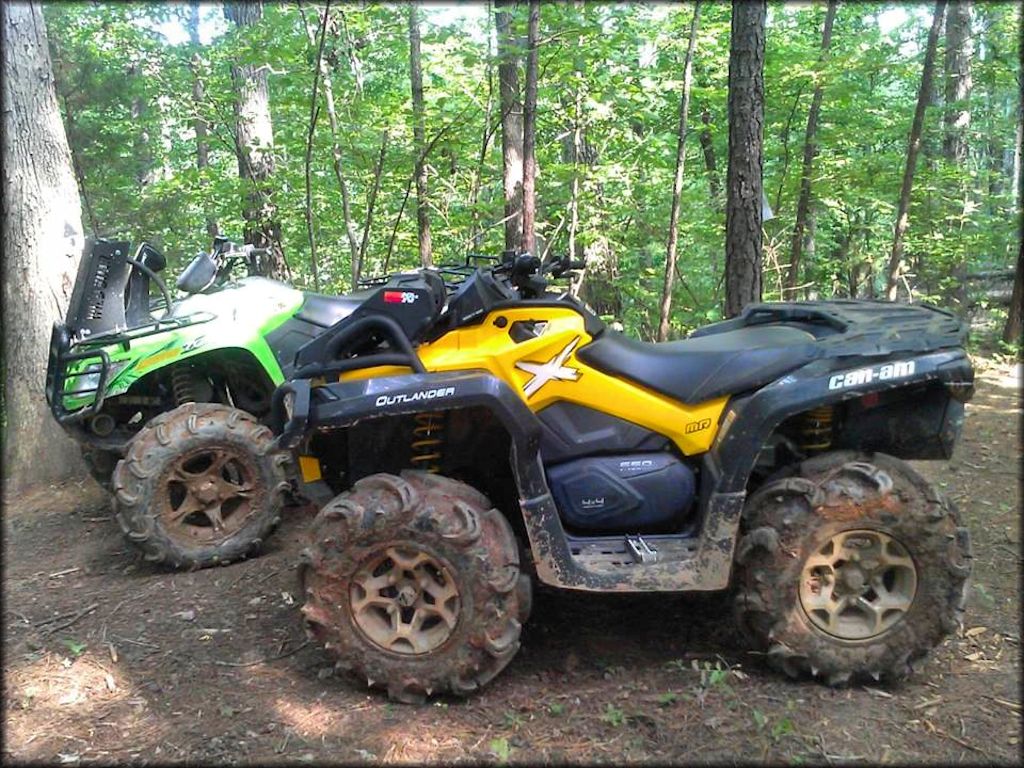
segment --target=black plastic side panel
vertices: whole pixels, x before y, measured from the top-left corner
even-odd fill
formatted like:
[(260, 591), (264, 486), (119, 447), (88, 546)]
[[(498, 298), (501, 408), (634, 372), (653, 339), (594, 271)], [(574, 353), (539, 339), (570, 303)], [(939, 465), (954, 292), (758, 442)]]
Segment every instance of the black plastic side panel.
[(266, 340), (279, 364), (286, 379), (291, 377), (295, 369), (295, 360), (297, 351), (324, 331), (323, 327), (296, 316), (290, 318), (266, 336)]
[(541, 454), (545, 464), (552, 464), (569, 460), (578, 457), (647, 451), (652, 452), (665, 450), (669, 443), (667, 438), (630, 422), (581, 405), (565, 402), (558, 402), (540, 411), (537, 415), (542, 425)]
[(555, 501), (568, 528), (581, 532), (633, 534), (638, 533), (672, 533), (681, 529), (685, 516), (691, 509), (695, 491), (695, 475), (689, 467), (669, 453), (658, 452), (582, 458), (548, 468), (547, 475)]
[[(834, 388), (837, 373), (877, 368), (885, 364), (885, 359), (873, 361), (871, 366), (864, 366), (864, 360), (835, 358), (819, 360), (745, 397), (730, 402), (709, 454), (723, 475), (716, 490), (720, 492), (740, 492), (745, 488), (758, 452), (778, 425), (791, 416), (822, 405), (858, 399), (871, 392), (883, 393), (909, 389), (928, 383), (940, 392), (939, 397), (951, 398), (953, 391), (968, 387), (968, 392), (959, 396), (966, 401), (973, 378), (973, 369), (963, 349), (955, 348), (918, 356), (904, 355), (897, 359), (914, 362), (914, 373), (903, 378), (869, 382), (839, 389)], [(904, 458), (935, 458), (934, 451), (918, 444), (892, 443), (880, 439), (872, 443), (875, 449), (883, 452), (900, 451), (900, 444), (905, 446)], [(956, 418), (956, 407), (951, 405), (942, 418), (943, 442), (952, 446), (958, 434), (960, 421)], [(913, 420), (912, 409), (904, 405), (907, 419)], [(903, 428), (897, 421), (895, 428)]]
[(853, 448), (869, 451), (881, 451), (900, 458), (921, 460), (950, 458), (963, 422), (964, 404), (950, 397), (950, 393), (942, 385), (935, 385), (905, 392), (897, 390), (887, 397), (876, 398), (877, 404), (858, 399), (848, 405), (843, 423), (837, 431), (835, 442), (836, 448)]

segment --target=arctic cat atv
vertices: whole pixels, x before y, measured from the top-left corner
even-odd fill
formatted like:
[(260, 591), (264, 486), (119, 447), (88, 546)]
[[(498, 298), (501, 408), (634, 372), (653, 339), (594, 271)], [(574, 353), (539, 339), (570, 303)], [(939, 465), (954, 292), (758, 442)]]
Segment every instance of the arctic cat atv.
[[(264, 424), (275, 387), (285, 379), (297, 349), (351, 312), (359, 300), (308, 293), (257, 275), (262, 250), (217, 238), (210, 253), (200, 253), (179, 276), (176, 287), (186, 295), (176, 301), (160, 278), (166, 259), (145, 242), (132, 253), (128, 241), (90, 241), (80, 265), (65, 324), (54, 325), (45, 391), (54, 416), (81, 447), (95, 479), (113, 493), (117, 520), (128, 538), (151, 559), (178, 566), (196, 567), (225, 562), (247, 555), (278, 523), (287, 490), (288, 456), (267, 451), (273, 435)], [(231, 276), (243, 265), (248, 275), (234, 281)], [(162, 299), (150, 300), (154, 286)]]
[(973, 393), (973, 370), (963, 349), (967, 330), (952, 314), (932, 307), (849, 300), (751, 305), (737, 318), (704, 327), (682, 342), (641, 343), (605, 328), (600, 319), (568, 295), (548, 295), (538, 259), (522, 254), (490, 268), (465, 269), (459, 282), (428, 271), (406, 277), (401, 290), (382, 286), (383, 304), (362, 307), (298, 351), (293, 379), (275, 391), (273, 421), (278, 444), (298, 452), (307, 479), (324, 481), (338, 495), (319, 511), (299, 567), (306, 629), (347, 669), (401, 701), (416, 701), (437, 691), (466, 695), (490, 681), (515, 655), (531, 603), (531, 583), (591, 592), (668, 592), (732, 590), (737, 619), (752, 645), (789, 675), (810, 674), (836, 685), (855, 677), (900, 678), (960, 622), (971, 568), (970, 538), (952, 505), (904, 460), (948, 458), (960, 431), (965, 403)]

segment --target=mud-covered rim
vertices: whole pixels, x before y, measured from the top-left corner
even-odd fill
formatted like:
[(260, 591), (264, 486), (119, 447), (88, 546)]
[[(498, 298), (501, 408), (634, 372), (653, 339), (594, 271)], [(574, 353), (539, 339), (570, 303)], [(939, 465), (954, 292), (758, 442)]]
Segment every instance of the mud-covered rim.
[(845, 641), (867, 641), (885, 634), (902, 621), (913, 605), (918, 581), (917, 567), (905, 546), (890, 535), (879, 530), (857, 529), (843, 531), (832, 536), (814, 553), (807, 558), (802, 569), (799, 587), (799, 600), (806, 617), (819, 630)]
[(174, 460), (159, 484), (157, 506), (161, 523), (167, 534), (178, 541), (193, 545), (211, 544), (224, 540), (243, 528), (258, 510), (258, 500), (263, 490), (259, 470), (255, 460), (242, 449), (227, 445), (203, 446), (183, 454)]
[(354, 624), (368, 641), (385, 651), (406, 656), (427, 654), (441, 648), (449, 639), (457, 627), (461, 611), (461, 597), (451, 567), (444, 561), (408, 542), (385, 545), (366, 558), (350, 580), (349, 594), (351, 615)]

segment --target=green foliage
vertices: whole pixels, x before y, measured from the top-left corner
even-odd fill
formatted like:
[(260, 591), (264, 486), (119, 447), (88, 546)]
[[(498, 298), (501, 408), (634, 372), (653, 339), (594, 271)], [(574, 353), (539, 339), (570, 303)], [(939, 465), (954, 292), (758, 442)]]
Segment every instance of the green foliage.
[[(316, 51), (305, 25), (318, 29), (319, 4), (267, 3), (263, 22), (243, 35), (225, 20), (219, 4), (202, 4), (202, 44), (194, 47), (185, 31), (188, 5), (78, 2), (45, 4), (58, 93), (87, 208), (97, 233), (149, 240), (167, 252), (174, 272), (208, 241), (204, 222), (212, 216), (227, 235), (241, 236), (244, 183), (239, 180), (233, 134), (233, 63), (267, 67), (274, 130), (275, 194), (286, 256), (299, 286), (312, 284), (306, 227), (304, 161)], [(573, 180), (579, 179), (579, 245), (589, 264), (582, 295), (599, 313), (621, 322), (629, 334), (653, 338), (663, 275), (685, 46), (693, 4), (605, 4), (542, 4), (538, 122), (538, 235), (550, 253), (568, 250)], [(824, 3), (769, 3), (765, 66), (764, 183), (775, 218), (765, 222), (765, 299), (779, 298), (794, 222), (807, 115), (816, 82), (824, 88), (812, 189), (816, 239), (800, 279), (807, 297), (871, 295), (881, 290), (932, 5), (840, 3), (828, 61), (818, 63)], [(928, 111), (906, 242), (914, 296), (953, 305), (958, 301), (956, 271), (998, 269), (1012, 264), (1019, 236), (1010, 175), (1018, 111), (1019, 6), (1009, 3), (974, 3), (974, 53), (968, 163), (956, 168), (942, 159), (942, 98)], [(496, 255), (503, 249), (503, 206), (496, 50), (490, 5), (425, 6), (421, 16), (427, 136), (431, 223), (436, 263), (462, 260), (469, 251)], [(361, 238), (383, 134), (390, 134), (363, 269), (369, 275), (417, 265), (415, 202), (406, 9), (400, 4), (334, 4), (324, 48), (337, 108), (339, 144), (357, 239)], [(726, 119), (730, 4), (704, 2), (696, 47), (671, 333), (676, 337), (721, 317), (724, 252), (724, 190), (728, 144)], [(323, 291), (349, 290), (350, 256), (323, 97), (311, 165), (312, 209)], [(209, 168), (197, 170), (193, 121), (199, 116), (209, 124)], [(713, 199), (699, 134), (706, 130), (717, 163), (718, 199)], [(512, 8), (515, 31), (525, 37), (527, 5)], [(572, 135), (579, 123), (585, 156), (573, 158)], [(203, 80), (204, 96), (193, 103), (194, 76)]]

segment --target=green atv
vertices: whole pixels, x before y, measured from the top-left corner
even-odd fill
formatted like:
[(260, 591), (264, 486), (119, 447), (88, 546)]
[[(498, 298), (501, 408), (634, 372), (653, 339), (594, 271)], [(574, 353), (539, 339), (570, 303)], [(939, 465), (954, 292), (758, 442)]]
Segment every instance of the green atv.
[[(46, 383), (47, 400), (57, 421), (79, 444), (92, 476), (114, 495), (115, 515), (126, 536), (150, 559), (181, 567), (199, 567), (231, 561), (248, 555), (274, 528), (293, 485), (290, 457), (269, 450), (272, 434), (262, 422), (269, 413), (273, 390), (290, 374), (295, 350), (350, 313), (358, 301), (298, 291), (286, 284), (259, 276), (264, 250), (216, 238), (210, 253), (199, 253), (178, 278), (176, 287), (185, 295), (175, 300), (158, 274), (167, 266), (164, 256), (146, 242), (131, 253), (129, 242), (100, 240), (86, 244), (65, 323), (54, 324)], [(315, 484), (293, 489), (315, 499)], [(248, 275), (236, 280), (231, 276), (243, 265)], [(161, 298), (150, 296), (155, 287)]]

